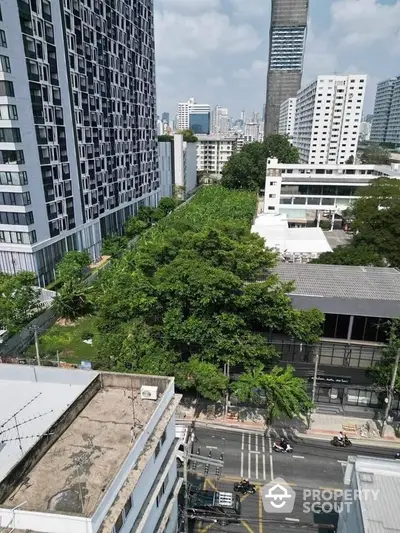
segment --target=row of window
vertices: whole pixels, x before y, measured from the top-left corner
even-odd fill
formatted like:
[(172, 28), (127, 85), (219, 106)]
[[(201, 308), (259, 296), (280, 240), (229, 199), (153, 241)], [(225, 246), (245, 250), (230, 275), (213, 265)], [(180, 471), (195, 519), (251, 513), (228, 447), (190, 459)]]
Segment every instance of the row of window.
[(4, 172), (0, 171), (0, 185), (25, 185), (28, 183), (27, 174), (25, 171), (19, 172)]
[(22, 213), (14, 212), (0, 212), (0, 224), (13, 225), (23, 225), (25, 226), (33, 224), (34, 222), (33, 212)]
[(0, 243), (24, 244), (33, 244), (37, 242), (36, 231), (26, 232), (1, 231), (0, 231)]
[(390, 324), (388, 320), (374, 317), (365, 317), (355, 316), (350, 329), (350, 316), (326, 314), (325, 318), (323, 336), (329, 338), (347, 339), (349, 334), (351, 340), (357, 340), (373, 342), (387, 342), (389, 332), (390, 328)]
[(0, 47), (7, 48), (7, 44), (6, 35), (4, 31), (5, 30), (0, 30)]
[(343, 197), (354, 196), (358, 194), (359, 188), (355, 186), (349, 186), (341, 185), (337, 186), (333, 185), (281, 185), (281, 194), (284, 195), (296, 195), (296, 194), (312, 196), (345, 196)]
[(31, 204), (31, 198), (29, 192), (20, 193), (4, 192), (0, 192), (0, 205), (12, 205), (25, 206)]

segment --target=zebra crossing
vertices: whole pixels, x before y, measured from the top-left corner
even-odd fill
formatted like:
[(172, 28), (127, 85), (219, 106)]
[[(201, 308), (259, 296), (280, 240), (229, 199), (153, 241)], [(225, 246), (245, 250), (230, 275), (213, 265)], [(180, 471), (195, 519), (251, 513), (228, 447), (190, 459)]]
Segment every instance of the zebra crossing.
[(243, 433), (241, 439), (241, 453), (240, 472), (241, 478), (245, 478), (257, 480), (270, 480), (273, 476), (273, 470), (271, 448), (271, 438), (259, 434)]

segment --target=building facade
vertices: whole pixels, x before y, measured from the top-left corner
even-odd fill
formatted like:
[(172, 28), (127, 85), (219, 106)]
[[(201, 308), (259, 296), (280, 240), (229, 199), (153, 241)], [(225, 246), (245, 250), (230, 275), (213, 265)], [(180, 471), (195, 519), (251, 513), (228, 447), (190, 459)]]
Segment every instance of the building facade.
[(193, 131), (194, 134), (203, 134), (208, 135), (210, 132), (210, 112), (208, 111), (202, 112), (193, 110), (193, 111), (189, 113), (189, 129)]
[(206, 172), (212, 176), (220, 177), (223, 167), (229, 159), (237, 150), (237, 137), (235, 136), (199, 135), (197, 145), (197, 170)]
[[(1, 365), (2, 389), (1, 393), (3, 406), (5, 393), (11, 400), (7, 413), (3, 410), (4, 420), (20, 409), (21, 429), (10, 423), (3, 424), (8, 437), (3, 444), (3, 459), (0, 469), (0, 526), (5, 529), (46, 533), (130, 533), (164, 532), (175, 533), (179, 530), (177, 498), (181, 483), (177, 473), (176, 455), (178, 444), (176, 436), (175, 413), (181, 396), (175, 395), (173, 378), (109, 373), (16, 365)], [(24, 475), (29, 475), (30, 484), (26, 484)]]
[(293, 143), (299, 150), (300, 163), (321, 164), (344, 164), (352, 155), (355, 159), (357, 148), (365, 93), (366, 75), (357, 75), (335, 76), (318, 76), (317, 80), (301, 90), (297, 96)]
[(104, 0), (89, 3), (72, 0), (53, 2), (47, 1), (24, 0), (17, 2), (2, 3), (0, 56), (0, 188), (2, 204), (0, 208), (0, 271), (11, 273), (26, 270), (37, 272), (39, 285), (47, 284), (53, 278), (55, 266), (67, 250), (88, 250), (95, 261), (101, 254), (101, 242), (104, 235), (119, 231), (127, 217), (134, 215), (140, 203), (156, 204), (159, 185), (157, 164), (153, 12), (150, 0), (136, 0), (127, 5), (120, 2), (112, 6)]
[(211, 133), (218, 135), (228, 135), (230, 127), (229, 113), (227, 108), (224, 108), (220, 106), (216, 106), (213, 110), (212, 115)]
[(177, 123), (177, 130), (184, 130), (191, 129), (189, 124), (196, 125), (200, 119), (199, 127), (202, 128), (204, 127), (206, 122), (208, 123), (208, 130), (207, 135), (210, 131), (210, 122), (211, 110), (209, 104), (197, 104), (194, 98), (190, 98), (187, 102), (180, 103), (178, 104)]
[(272, 0), (269, 46), (269, 57), (264, 128), (264, 137), (273, 133), (277, 133), (279, 129), (280, 109), (281, 104), (289, 98), (295, 98), (301, 84), (306, 36), (309, 0)]
[(160, 176), (160, 197), (173, 197), (175, 194), (184, 199), (188, 197), (197, 187), (197, 152), (196, 147), (197, 143), (189, 142), (184, 142), (182, 134), (175, 134), (171, 141), (159, 142), (158, 147), (159, 170)]
[(375, 101), (370, 140), (376, 143), (390, 142), (400, 146), (400, 75), (383, 81), (378, 83)]
[(281, 104), (280, 110), (279, 127), (279, 135), (287, 135), (291, 141), (293, 138), (295, 121), (296, 105), (296, 98), (290, 98)]

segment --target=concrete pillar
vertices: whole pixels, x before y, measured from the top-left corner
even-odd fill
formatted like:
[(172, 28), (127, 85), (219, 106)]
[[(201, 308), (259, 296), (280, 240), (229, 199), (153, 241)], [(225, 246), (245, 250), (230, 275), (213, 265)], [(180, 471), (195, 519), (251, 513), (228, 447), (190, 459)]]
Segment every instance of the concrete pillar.
[(350, 316), (348, 331), (347, 336), (347, 340), (350, 341), (351, 341), (352, 332), (354, 320), (354, 315)]

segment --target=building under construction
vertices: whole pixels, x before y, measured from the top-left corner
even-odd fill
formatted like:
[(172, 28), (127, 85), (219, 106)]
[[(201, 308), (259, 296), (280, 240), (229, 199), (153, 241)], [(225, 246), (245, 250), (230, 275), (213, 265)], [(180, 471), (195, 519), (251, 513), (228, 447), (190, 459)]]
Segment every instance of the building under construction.
[(268, 134), (278, 133), (279, 125), (280, 105), (289, 98), (294, 98), (301, 86), (303, 63), (306, 35), (309, 0), (272, 0), (269, 48), (269, 59), (267, 79), (267, 87), (264, 130), (264, 139)]

